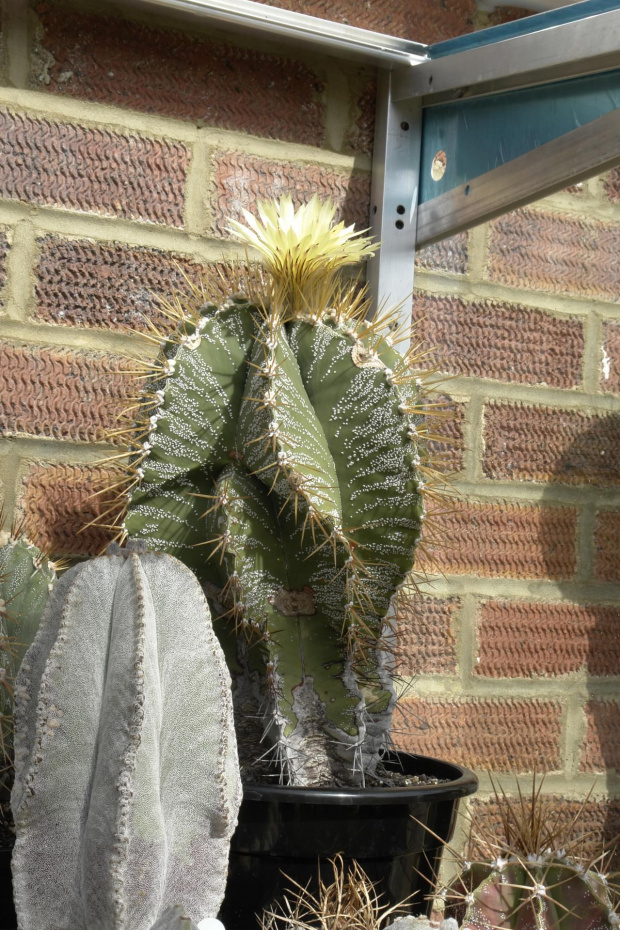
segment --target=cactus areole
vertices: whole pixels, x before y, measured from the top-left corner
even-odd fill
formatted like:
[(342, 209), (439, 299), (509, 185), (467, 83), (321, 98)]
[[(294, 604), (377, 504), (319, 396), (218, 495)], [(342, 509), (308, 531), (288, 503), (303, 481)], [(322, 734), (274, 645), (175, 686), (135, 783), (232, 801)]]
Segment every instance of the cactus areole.
[(115, 521), (119, 534), (145, 539), (151, 548), (171, 553), (192, 567), (205, 587), (232, 675), (236, 730), (246, 780), (260, 768), (288, 785), (363, 784), (387, 746), (395, 697), (391, 667), (395, 598), (407, 590), (424, 516), (421, 472), (425, 468), (423, 387), (412, 369), (412, 351), (402, 355), (393, 347), (404, 334), (390, 338), (398, 313), (386, 313), (369, 321), (367, 301), (355, 284), (343, 284), (339, 271), (373, 253), (370, 241), (343, 224), (332, 225), (335, 208), (316, 199), (295, 211), (289, 198), (258, 206), (259, 219), (246, 212), (247, 225), (231, 221), (230, 229), (263, 256), (262, 271), (247, 269), (245, 294), (233, 287), (226, 300), (215, 302), (196, 292), (196, 300), (176, 298), (167, 308), (176, 330), (162, 338), (159, 358), (148, 370), (148, 385), (128, 412), (124, 432), (129, 438), (128, 468), (117, 488), (122, 506)]

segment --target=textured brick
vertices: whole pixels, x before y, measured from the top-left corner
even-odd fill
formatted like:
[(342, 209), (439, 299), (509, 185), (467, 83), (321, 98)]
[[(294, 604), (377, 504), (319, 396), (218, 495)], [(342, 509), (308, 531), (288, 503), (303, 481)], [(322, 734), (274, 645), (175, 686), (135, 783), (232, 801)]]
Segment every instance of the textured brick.
[(45, 72), (45, 84), (35, 77), (36, 86), (54, 93), (192, 121), (207, 125), (318, 146), (324, 142), (324, 122), (321, 95), (324, 86), (306, 64), (220, 42), (206, 41), (178, 32), (155, 28), (113, 16), (89, 15), (42, 3), (37, 10), (44, 30), (40, 42), (45, 54), (53, 56), (53, 63)]
[(400, 703), (401, 717), (397, 725), (398, 748), (417, 753), (435, 756), (491, 771), (512, 773), (559, 770), (560, 766), (561, 709), (560, 703), (552, 701), (506, 700), (455, 701), (405, 700)]
[(425, 551), (420, 560), (420, 567), (449, 574), (469, 574), (487, 577), (496, 577), (568, 579), (573, 577), (576, 565), (576, 539), (577, 515), (575, 510), (564, 507), (518, 505), (504, 502), (488, 503), (454, 500), (446, 500), (441, 509), (430, 513), (427, 533), (424, 538)]
[(454, 619), (460, 604), (459, 598), (439, 598), (418, 596), (412, 599), (399, 610), (397, 617), (397, 637), (395, 657), (397, 674), (405, 675), (432, 674), (450, 674), (456, 672), (457, 664)]
[(441, 4), (433, 0), (418, 0), (414, 3), (404, 3), (399, 0), (305, 0), (268, 0), (270, 5), (372, 30), (390, 34), (425, 43), (438, 42), (473, 30), (476, 7), (473, 0), (442, 0)]
[(19, 433), (79, 441), (104, 441), (106, 430), (115, 427), (115, 416), (123, 406), (126, 398), (135, 393), (135, 382), (121, 374), (122, 368), (132, 367), (129, 362), (84, 353), (52, 349), (41, 349), (0, 344), (0, 433)]
[(614, 321), (605, 323), (603, 328), (604, 338), (603, 348), (604, 348), (603, 364), (601, 374), (601, 386), (604, 391), (609, 392), (620, 393), (620, 324)]
[(492, 223), (488, 251), (487, 277), (495, 282), (521, 288), (532, 288), (547, 292), (614, 301), (620, 301), (620, 225), (604, 223), (581, 216), (521, 209), (501, 217)]
[(602, 511), (597, 515), (594, 537), (595, 563), (595, 576), (598, 581), (620, 582), (620, 512)]
[(39, 240), (40, 252), (36, 268), (36, 317), (48, 322), (112, 328), (124, 326), (145, 328), (145, 316), (157, 324), (164, 324), (165, 318), (158, 307), (158, 297), (169, 297), (173, 291), (183, 292), (189, 290), (184, 274), (197, 284), (204, 268), (179, 255), (116, 243), (104, 244), (86, 240), (71, 240), (51, 235)]
[(105, 493), (93, 498), (93, 493), (100, 490), (102, 481), (112, 483), (114, 472), (94, 466), (63, 464), (34, 464), (23, 479), (18, 511), (25, 517), (27, 534), (41, 548), (55, 555), (91, 556), (100, 553), (112, 535), (110, 531), (98, 526), (84, 529), (88, 523), (100, 516), (110, 505), (111, 498)]
[(339, 218), (364, 228), (368, 226), (370, 187), (370, 176), (366, 174), (349, 175), (342, 172), (316, 166), (273, 161), (242, 153), (220, 152), (215, 159), (214, 183), (215, 209), (215, 231), (223, 236), (227, 235), (226, 226), (229, 218), (242, 219), (242, 209), (254, 210), (257, 201), (290, 193), (296, 205), (308, 201), (315, 192), (323, 198), (330, 198), (339, 206)]
[(620, 772), (620, 740), (618, 739), (620, 723), (620, 702), (609, 700), (592, 700), (586, 705), (585, 712), (587, 726), (586, 735), (582, 751), (581, 766), (582, 771), (606, 772), (612, 769)]
[(620, 487), (620, 414), (595, 416), (579, 411), (524, 405), (489, 403), (484, 408), (484, 447), (483, 466), (485, 475), (490, 478), (592, 485), (602, 487)]
[(415, 263), (417, 268), (432, 271), (439, 271), (460, 274), (466, 274), (468, 265), (468, 233), (463, 232), (420, 250), (416, 255)]
[[(567, 799), (560, 795), (544, 792), (545, 803), (551, 803), (555, 824), (566, 827), (574, 841), (583, 837), (583, 856), (590, 859), (597, 858), (606, 844), (611, 844), (612, 850), (620, 833), (620, 800), (610, 798), (585, 800), (581, 799)], [(504, 835), (499, 807), (495, 799), (485, 800), (474, 798), (472, 802), (472, 814), (484, 827), (485, 831), (491, 831), (498, 838)], [(598, 864), (602, 871), (606, 872), (620, 868), (620, 850), (616, 849), (612, 854), (607, 865)], [(521, 779), (521, 793), (526, 797), (531, 794), (532, 786), (528, 779)], [(526, 812), (531, 810), (531, 806), (524, 798), (524, 805)], [(520, 810), (520, 802), (517, 796), (513, 802)], [(511, 794), (506, 787), (506, 793), (510, 798)]]
[(463, 468), (464, 438), (463, 432), (465, 417), (465, 405), (454, 401), (445, 395), (439, 395), (432, 398), (431, 403), (445, 404), (445, 406), (437, 409), (437, 416), (432, 425), (432, 431), (439, 438), (428, 441), (428, 448), (430, 452), (430, 463), (437, 471), (447, 475), (459, 472)]
[(0, 109), (0, 197), (129, 219), (135, 219), (178, 227), (183, 225), (184, 189), (190, 153), (185, 145), (170, 140), (149, 138), (30, 117)]
[(346, 139), (347, 145), (357, 153), (372, 155), (374, 138), (377, 86), (376, 79), (372, 78), (365, 83), (356, 99), (356, 107), (357, 111), (352, 129), (347, 135)]
[(620, 200), (620, 167), (616, 167), (609, 172), (604, 181), (604, 189), (608, 199), (612, 203), (618, 203)]
[(557, 318), (539, 310), (493, 301), (468, 301), (456, 296), (419, 293), (414, 298), (413, 315), (417, 323), (416, 331), (427, 347), (433, 349), (433, 357), (442, 370), (455, 374), (530, 384), (544, 383), (552, 387), (570, 388), (581, 383), (584, 345), (583, 325), (579, 319), (568, 317)]
[(503, 600), (488, 600), (480, 606), (478, 621), (478, 662), (474, 668), (476, 674), (493, 678), (527, 678), (531, 676), (555, 676), (569, 674), (585, 669), (590, 676), (620, 676), (620, 608), (609, 605), (582, 605), (566, 603), (531, 602)]
[(0, 229), (0, 310), (4, 305), (3, 296), (3, 292), (6, 282), (6, 265), (9, 249), (9, 245), (7, 236), (4, 230)]

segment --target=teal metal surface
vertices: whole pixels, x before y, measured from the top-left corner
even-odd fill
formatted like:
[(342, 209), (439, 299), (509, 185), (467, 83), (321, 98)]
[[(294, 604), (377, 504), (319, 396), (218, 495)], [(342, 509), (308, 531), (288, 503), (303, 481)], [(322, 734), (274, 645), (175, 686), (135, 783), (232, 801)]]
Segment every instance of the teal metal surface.
[(465, 35), (429, 46), (427, 52), (431, 58), (441, 58), (461, 51), (493, 44), (502, 40), (524, 35), (620, 8), (619, 0), (583, 0), (583, 2), (572, 4), (542, 13), (531, 15), (519, 20)]
[[(423, 113), (420, 190), (419, 203), (425, 202), (620, 107), (620, 69), (590, 76), (426, 108)], [(431, 171), (436, 154), (442, 151), (446, 153), (446, 171), (440, 180), (432, 180)]]

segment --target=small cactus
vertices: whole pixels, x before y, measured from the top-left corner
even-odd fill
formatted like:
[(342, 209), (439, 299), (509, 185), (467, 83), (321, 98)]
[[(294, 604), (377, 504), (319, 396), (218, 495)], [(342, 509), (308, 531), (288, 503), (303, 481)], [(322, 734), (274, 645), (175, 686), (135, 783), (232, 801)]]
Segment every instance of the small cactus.
[(11, 532), (8, 540), (0, 549), (0, 781), (5, 791), (10, 790), (12, 766), (13, 695), (15, 678), (25, 654), (36, 634), (47, 600), (56, 580), (56, 565), (14, 528)]
[(469, 855), (457, 858), (461, 873), (441, 891), (439, 897), (445, 901), (445, 915), (454, 919), (466, 930), (615, 930), (619, 923), (617, 889), (600, 867), (608, 856), (604, 851), (593, 857), (584, 856), (584, 843), (590, 837), (579, 832), (578, 823), (583, 806), (570, 823), (563, 823), (559, 818), (552, 799), (541, 796), (542, 781), (537, 785), (534, 777), (531, 796), (527, 798), (519, 791), (517, 799), (512, 800), (495, 788), (495, 797), (502, 823), (502, 832), (498, 835), (473, 816)]
[(13, 861), (14, 895), (20, 930), (148, 930), (167, 908), (181, 901), (194, 922), (216, 915), (224, 893), (230, 838), (235, 827), (241, 791), (232, 717), (229, 675), (212, 629), (207, 601), (192, 572), (171, 556), (145, 552), (142, 544), (129, 544), (127, 549), (111, 548), (106, 555), (73, 567), (59, 580), (49, 601), (37, 635), (22, 664), (15, 686), (15, 780), (11, 800), (17, 835)]
[(289, 198), (259, 206), (260, 222), (246, 213), (247, 227), (235, 223), (233, 230), (265, 255), (267, 270), (242, 297), (234, 292), (219, 307), (198, 292), (196, 304), (179, 299), (168, 309), (178, 328), (163, 339), (160, 359), (146, 370), (150, 385), (133, 404), (115, 438), (132, 443), (125, 482), (115, 478), (120, 510), (115, 519), (120, 539), (126, 533), (187, 562), (204, 584), (216, 612), (230, 622), (217, 627), (231, 668), (240, 752), (251, 776), (261, 758), (273, 764), (269, 774), (291, 784), (362, 784), (390, 744), (390, 728), (395, 699), (391, 669), (395, 600), (411, 589), (410, 574), (426, 514), (423, 496), (428, 476), (426, 406), (423, 387), (412, 366), (417, 350), (401, 356), (394, 347), (396, 313), (367, 319), (368, 304), (356, 288), (338, 283), (337, 270), (373, 251), (368, 239), (341, 224), (330, 226), (336, 209), (315, 199), (295, 212)]

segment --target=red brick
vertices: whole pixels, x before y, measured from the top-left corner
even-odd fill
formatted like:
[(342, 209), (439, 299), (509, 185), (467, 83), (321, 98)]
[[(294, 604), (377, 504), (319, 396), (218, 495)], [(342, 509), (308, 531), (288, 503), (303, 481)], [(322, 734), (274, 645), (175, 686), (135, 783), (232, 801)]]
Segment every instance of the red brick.
[(483, 462), (484, 474), (490, 478), (610, 487), (620, 487), (620, 415), (589, 415), (584, 412), (518, 404), (488, 403), (484, 409), (484, 451)]
[(598, 581), (615, 582), (620, 582), (620, 512), (608, 511), (600, 511), (597, 516), (594, 537), (595, 565), (595, 576)]
[(606, 772), (610, 770), (620, 771), (620, 741), (618, 737), (620, 718), (620, 703), (612, 700), (591, 700), (586, 706), (585, 711), (587, 726), (586, 735), (582, 751), (581, 764), (582, 771), (601, 772)]
[(413, 310), (417, 333), (427, 347), (433, 350), (433, 358), (442, 370), (454, 374), (529, 384), (544, 384), (560, 388), (571, 388), (581, 384), (584, 343), (583, 325), (579, 319), (572, 317), (555, 317), (536, 309), (493, 301), (470, 301), (451, 295), (439, 295), (416, 292)]
[(472, 0), (443, 0), (440, 4), (433, 0), (418, 0), (414, 3), (404, 3), (400, 0), (366, 0), (362, 3), (357, 0), (268, 0), (270, 5), (295, 11), (342, 23), (389, 34), (424, 43), (434, 43), (472, 31), (477, 7)]
[(116, 427), (115, 415), (126, 405), (126, 399), (136, 393), (135, 381), (121, 374), (122, 369), (131, 367), (131, 363), (118, 359), (59, 349), (43, 349), (0, 344), (0, 433), (33, 435), (78, 441), (103, 441), (107, 430)]
[[(111, 495), (102, 494), (94, 498), (92, 493), (101, 490), (101, 482), (112, 484), (115, 472), (94, 466), (63, 464), (34, 464), (23, 479), (18, 511), (25, 517), (27, 535), (44, 550), (56, 555), (91, 556), (100, 553), (114, 533), (99, 526), (86, 528), (88, 523), (100, 517), (110, 505)], [(102, 522), (109, 522), (109, 516)]]
[(348, 146), (355, 152), (372, 156), (374, 137), (377, 85), (376, 79), (372, 78), (365, 83), (356, 99), (356, 114), (352, 130), (347, 134), (346, 141)]
[(620, 301), (620, 265), (617, 258), (620, 248), (620, 225), (601, 222), (582, 216), (522, 209), (500, 217), (491, 224), (486, 275), (492, 281), (520, 288), (532, 288), (547, 292), (614, 301)]
[(618, 203), (620, 200), (620, 167), (615, 167), (606, 177), (604, 183), (604, 189), (608, 199), (612, 203)]
[(461, 701), (445, 701), (437, 700), (403, 700), (400, 705), (401, 719), (396, 723), (398, 747), (412, 752), (440, 757), (466, 765), (492, 771), (513, 773), (558, 770), (560, 766), (561, 704), (553, 701), (495, 700)]
[[(581, 799), (569, 799), (553, 793), (546, 793), (543, 785), (542, 794), (545, 804), (551, 804), (553, 815), (553, 824), (568, 830), (568, 841), (582, 840), (582, 855), (587, 859), (594, 859), (599, 857), (605, 845), (611, 846), (612, 854), (608, 862), (599, 863), (599, 869), (604, 872), (620, 869), (620, 850), (613, 852), (620, 829), (620, 800), (610, 798), (585, 800)], [(477, 823), (481, 823), (484, 831), (498, 838), (498, 842), (505, 836), (499, 807), (495, 799), (485, 800), (473, 798), (471, 812)], [(524, 778), (521, 782), (521, 790), (524, 797), (523, 804), (526, 813), (531, 810), (531, 804), (525, 799), (532, 794), (532, 781)], [(511, 796), (510, 789), (502, 785), (511, 801), (519, 811), (521, 803), (518, 797)]]
[(603, 390), (607, 392), (620, 393), (620, 324), (614, 321), (610, 321), (603, 324), (604, 341), (603, 345), (604, 351), (604, 365), (601, 372), (601, 385)]
[[(428, 441), (429, 463), (432, 468), (445, 475), (455, 474), (463, 468), (464, 440), (465, 404), (456, 402), (446, 395), (435, 395), (429, 402), (444, 406), (429, 409), (429, 424), (432, 424), (432, 431), (437, 438)], [(433, 409), (436, 413), (436, 418), (432, 419)]]
[(460, 606), (459, 598), (439, 598), (419, 596), (411, 599), (399, 609), (397, 617), (397, 640), (395, 657), (397, 674), (407, 676), (421, 674), (454, 674), (457, 668), (456, 644), (454, 628), (455, 616)]
[(52, 56), (53, 63), (48, 70), (49, 83), (42, 83), (41, 89), (78, 98), (191, 121), (206, 125), (319, 146), (324, 142), (323, 84), (308, 66), (294, 60), (234, 46), (221, 41), (207, 41), (179, 32), (155, 28), (113, 16), (87, 14), (44, 3), (37, 8), (43, 31), (40, 41), (44, 54)]
[(180, 255), (117, 243), (104, 244), (88, 240), (71, 240), (49, 234), (39, 240), (40, 252), (36, 267), (36, 317), (47, 322), (113, 328), (128, 326), (139, 329), (146, 326), (144, 316), (158, 325), (164, 325), (166, 320), (158, 305), (158, 298), (170, 298), (173, 292), (189, 292), (185, 274), (197, 285), (205, 268)]
[(448, 272), (456, 274), (466, 274), (468, 265), (468, 233), (463, 232), (420, 250), (416, 255), (415, 266), (424, 270)]
[(179, 227), (183, 225), (184, 190), (190, 153), (185, 145), (170, 140), (150, 138), (40, 119), (0, 109), (0, 197), (74, 210)]
[(370, 191), (370, 176), (366, 174), (349, 175), (342, 172), (317, 166), (267, 160), (259, 157), (236, 152), (220, 152), (215, 158), (214, 182), (215, 212), (214, 230), (221, 236), (231, 236), (225, 229), (229, 218), (243, 220), (242, 209), (253, 211), (257, 201), (290, 194), (296, 205), (308, 201), (315, 192), (324, 199), (329, 198), (339, 207), (339, 218), (349, 224), (354, 223), (363, 229), (368, 226)]
[(620, 608), (609, 605), (603, 605), (495, 600), (488, 600), (480, 606), (478, 621), (478, 662), (474, 668), (476, 674), (492, 678), (526, 678), (534, 676), (554, 676), (570, 674), (585, 669), (590, 676), (620, 676)]
[(3, 292), (6, 282), (6, 266), (9, 249), (8, 239), (6, 233), (2, 230), (0, 230), (0, 310), (4, 305), (3, 296)]
[(420, 567), (449, 574), (468, 574), (486, 577), (504, 577), (542, 579), (569, 579), (574, 576), (576, 565), (576, 542), (577, 512), (570, 508), (545, 505), (519, 505), (504, 502), (482, 503), (460, 500), (446, 500), (443, 507), (429, 514), (427, 531), (424, 538), (424, 551), (420, 558)]

